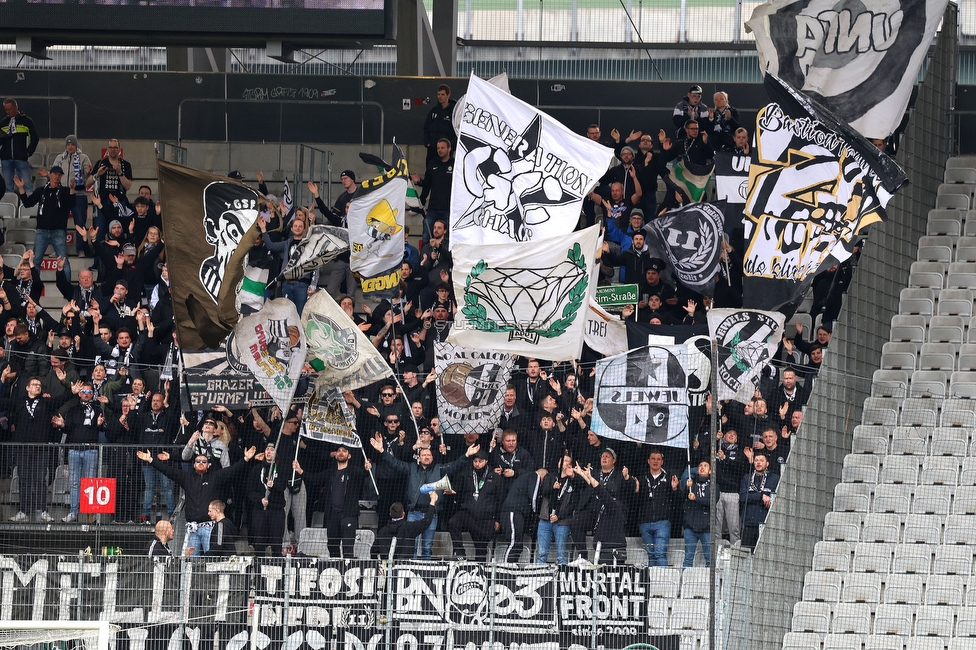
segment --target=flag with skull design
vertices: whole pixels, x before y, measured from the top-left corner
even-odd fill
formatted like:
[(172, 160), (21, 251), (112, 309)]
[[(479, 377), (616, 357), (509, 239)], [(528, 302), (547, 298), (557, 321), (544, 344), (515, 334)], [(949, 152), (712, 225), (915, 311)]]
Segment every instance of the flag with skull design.
[(591, 429), (600, 437), (642, 443), (686, 448), (689, 440), (688, 405), (688, 348), (684, 345), (671, 346), (647, 346), (598, 361), (596, 367), (596, 385)]
[(452, 248), (456, 245), (508, 244), (568, 235), (576, 228), (583, 202), (613, 159), (613, 150), (573, 132), (557, 121), (526, 103), (472, 74), (468, 87), (459, 130), (455, 172), (452, 179), (450, 241)]

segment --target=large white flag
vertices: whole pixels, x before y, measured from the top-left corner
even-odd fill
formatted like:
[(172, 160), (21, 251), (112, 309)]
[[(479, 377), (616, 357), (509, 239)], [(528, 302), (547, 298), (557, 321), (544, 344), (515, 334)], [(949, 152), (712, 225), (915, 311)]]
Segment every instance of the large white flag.
[(311, 226), (304, 238), (294, 247), (284, 269), (279, 277), (285, 280), (295, 280), (323, 266), (349, 250), (348, 233), (346, 229), (332, 226), (319, 224)]
[(582, 231), (561, 237), (545, 239), (515, 246), (509, 245), (476, 246), (456, 245), (453, 250), (455, 294), (461, 305), (448, 338), (453, 343), (467, 347), (486, 349), (551, 360), (569, 360), (578, 358), (582, 348), (587, 306), (595, 294), (599, 226), (593, 226)]
[(743, 309), (714, 309), (708, 312), (707, 318), (710, 337), (718, 342), (718, 400), (732, 399), (747, 404), (754, 395), (761, 372), (769, 363), (775, 354), (783, 335), (785, 318), (783, 313)]
[(318, 373), (316, 386), (320, 393), (335, 387), (341, 390), (353, 390), (393, 375), (392, 370), (366, 336), (326, 291), (318, 291), (307, 301), (300, 320), (308, 343), (308, 362)]
[(306, 342), (300, 324), (299, 314), (294, 303), (286, 298), (278, 298), (265, 303), (259, 311), (238, 321), (233, 333), (233, 341), (238, 359), (243, 362), (283, 412), (289, 408), (306, 359)]
[(503, 352), (465, 348), (435, 339), (434, 361), (437, 377), (437, 409), (442, 433), (460, 435), (470, 433), (482, 434), (495, 430), (504, 406), (503, 398), (514, 364), (514, 356)]
[(688, 426), (687, 349), (684, 345), (672, 346), (647, 346), (598, 361), (596, 367), (594, 404), (591, 428), (601, 437), (641, 443), (680, 447), (688, 447)]
[(452, 188), (450, 241), (452, 248), (457, 245), (507, 244), (567, 235), (574, 230), (578, 222), (583, 201), (609, 166), (613, 156), (612, 150), (570, 130), (552, 118), (472, 74), (469, 82), (459, 134)]
[(902, 120), (920, 69), (947, 4), (947, 0), (865, 0), (861, 2), (840, 4), (830, 0), (771, 0), (757, 7), (745, 27), (755, 35), (762, 73), (773, 74), (822, 104), (864, 136), (870, 138), (887, 138)]

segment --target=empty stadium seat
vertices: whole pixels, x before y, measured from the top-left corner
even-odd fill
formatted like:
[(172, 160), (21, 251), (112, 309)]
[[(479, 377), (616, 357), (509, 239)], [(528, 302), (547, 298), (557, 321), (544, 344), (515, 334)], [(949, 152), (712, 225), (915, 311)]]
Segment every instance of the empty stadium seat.
[(649, 584), (648, 596), (652, 598), (665, 598), (672, 599), (677, 598), (681, 579), (680, 570), (675, 568), (654, 566), (647, 568)]
[(959, 194), (943, 194), (936, 197), (936, 209), (951, 209), (967, 211), (970, 206), (970, 196)]
[[(964, 598), (964, 577), (957, 575), (946, 575), (932, 574), (926, 579), (925, 588), (924, 605), (962, 606)], [(948, 629), (951, 630), (951, 624)]]
[(874, 626), (873, 630), (875, 635), (910, 635), (912, 628), (913, 610), (909, 605), (879, 604), (876, 609)]
[(932, 571), (935, 574), (968, 576), (972, 573), (973, 556), (973, 552), (971, 548), (966, 546), (955, 546), (939, 545), (936, 550)]
[(840, 541), (855, 542), (859, 541), (862, 518), (862, 513), (835, 513), (831, 512), (826, 514), (825, 518), (824, 533), (824, 541)]
[(837, 512), (862, 512), (866, 513), (869, 509), (871, 501), (871, 486), (866, 484), (852, 483), (838, 483), (835, 487), (833, 505), (833, 510)]
[(821, 635), (816, 633), (805, 633), (789, 632), (784, 635), (783, 644), (783, 650), (822, 650)]
[(934, 457), (930, 456), (925, 459), (919, 479), (920, 484), (925, 485), (947, 485), (954, 486), (958, 483), (959, 465), (959, 460), (951, 456), (944, 456)]
[(939, 515), (913, 514), (907, 516), (905, 521), (904, 536), (904, 543), (909, 544), (916, 544), (920, 543), (933, 544), (941, 544), (942, 519)]
[(909, 395), (913, 397), (922, 396), (928, 396), (944, 398), (948, 390), (948, 375), (943, 371), (918, 371), (913, 374), (911, 378), (911, 384), (909, 390)]
[(839, 602), (841, 594), (841, 589), (843, 574), (836, 572), (810, 571), (805, 576), (802, 594), (802, 600), (816, 602)]
[[(925, 544), (902, 544), (895, 547), (892, 565), (892, 573), (896, 574), (921, 575), (926, 575), (930, 573), (934, 551), (932, 546)], [(890, 583), (890, 576), (886, 581)]]
[(858, 634), (865, 635), (870, 632), (871, 622), (871, 605), (860, 603), (853, 603), (839, 607), (834, 611), (830, 626), (830, 632), (836, 634)]
[(853, 634), (826, 634), (824, 640), (823, 650), (861, 650), (862, 642), (861, 635)]
[[(898, 544), (900, 522), (897, 515), (868, 514), (865, 520), (864, 532), (862, 534), (863, 541), (855, 545), (855, 549), (852, 570), (857, 573), (889, 573), (892, 561), (894, 544)], [(886, 517), (895, 523), (894, 533), (892, 543), (879, 543), (875, 540), (880, 536), (869, 533), (868, 527), (872, 517)], [(881, 533), (890, 532), (884, 527), (878, 529)]]
[(710, 593), (710, 575), (708, 567), (690, 567), (683, 569), (681, 577), (681, 587), (680, 598), (708, 598)]
[(976, 515), (964, 514), (952, 514), (947, 517), (946, 522), (944, 536), (944, 544), (951, 545), (976, 544)]
[(944, 516), (949, 514), (951, 492), (949, 487), (941, 485), (920, 485), (915, 488), (915, 492), (912, 503), (912, 513), (919, 514), (934, 514)]
[(842, 594), (842, 602), (849, 603), (880, 603), (882, 582), (880, 574), (860, 573), (850, 573), (845, 576)]
[[(976, 514), (976, 487), (969, 485), (962, 485), (962, 484), (953, 489), (953, 499), (951, 509), (951, 514)], [(966, 458), (963, 461), (963, 472), (966, 468)]]
[(880, 513), (893, 513), (905, 516), (910, 512), (914, 485), (879, 484), (874, 486), (875, 492), (872, 504), (872, 511)]
[(813, 571), (829, 571), (846, 572), (850, 570), (852, 555), (852, 545), (847, 542), (841, 541), (818, 541), (815, 546), (813, 565)]
[(885, 370), (881, 369), (874, 371), (872, 377), (871, 396), (884, 396), (904, 398), (908, 396), (909, 374), (907, 371), (899, 370)]
[(944, 173), (944, 183), (955, 183), (976, 184), (976, 169), (970, 168), (947, 168)]
[(894, 604), (918, 605), (922, 603), (923, 586), (923, 579), (921, 575), (903, 574), (892, 573), (886, 577), (883, 603)]
[(672, 629), (706, 630), (708, 627), (708, 618), (709, 606), (708, 601), (699, 599), (679, 599), (673, 602), (670, 624)]
[(871, 484), (876, 483), (879, 472), (880, 464), (879, 458), (874, 456), (860, 455), (851, 454), (845, 457), (842, 471), (843, 481), (850, 483), (867, 483)]
[(884, 458), (878, 482), (886, 484), (898, 484), (915, 485), (918, 481), (918, 476), (920, 457), (916, 456), (894, 455), (889, 455)]
[(814, 632), (825, 634), (829, 632), (832, 609), (830, 603), (799, 601), (794, 606), (791, 626), (794, 631), (801, 632)]

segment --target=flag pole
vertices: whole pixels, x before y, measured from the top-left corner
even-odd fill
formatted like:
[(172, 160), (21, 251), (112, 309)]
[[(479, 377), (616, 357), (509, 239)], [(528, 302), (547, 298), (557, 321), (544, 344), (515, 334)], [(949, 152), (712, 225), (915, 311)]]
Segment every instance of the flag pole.
[[(375, 491), (379, 496), (379, 491), (378, 486), (375, 480), (372, 469), (368, 469), (368, 473), (370, 477)], [(368, 462), (368, 458), (366, 455), (365, 448), (360, 445), (360, 449), (363, 455), (364, 460)]]
[[(715, 635), (716, 605), (717, 590), (716, 583), (717, 546), (721, 538), (721, 531), (717, 529), (717, 482), (715, 469), (713, 466), (711, 475), (712, 481), (709, 491), (709, 529), (710, 533), (709, 556), (709, 590), (710, 614), (708, 623), (709, 627), (709, 650), (714, 650), (717, 646)], [(717, 438), (720, 420), (719, 416), (718, 383), (718, 340), (714, 338), (710, 340), (711, 347), (711, 380), (710, 439), (709, 443), (710, 451), (710, 465), (714, 465), (717, 458)]]

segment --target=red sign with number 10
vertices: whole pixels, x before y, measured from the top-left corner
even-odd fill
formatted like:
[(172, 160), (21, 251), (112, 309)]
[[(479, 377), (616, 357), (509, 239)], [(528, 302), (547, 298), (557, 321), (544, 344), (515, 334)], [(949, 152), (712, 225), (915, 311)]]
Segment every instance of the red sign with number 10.
[(80, 484), (80, 503), (79, 512), (83, 514), (114, 514), (116, 499), (116, 478), (82, 478)]

